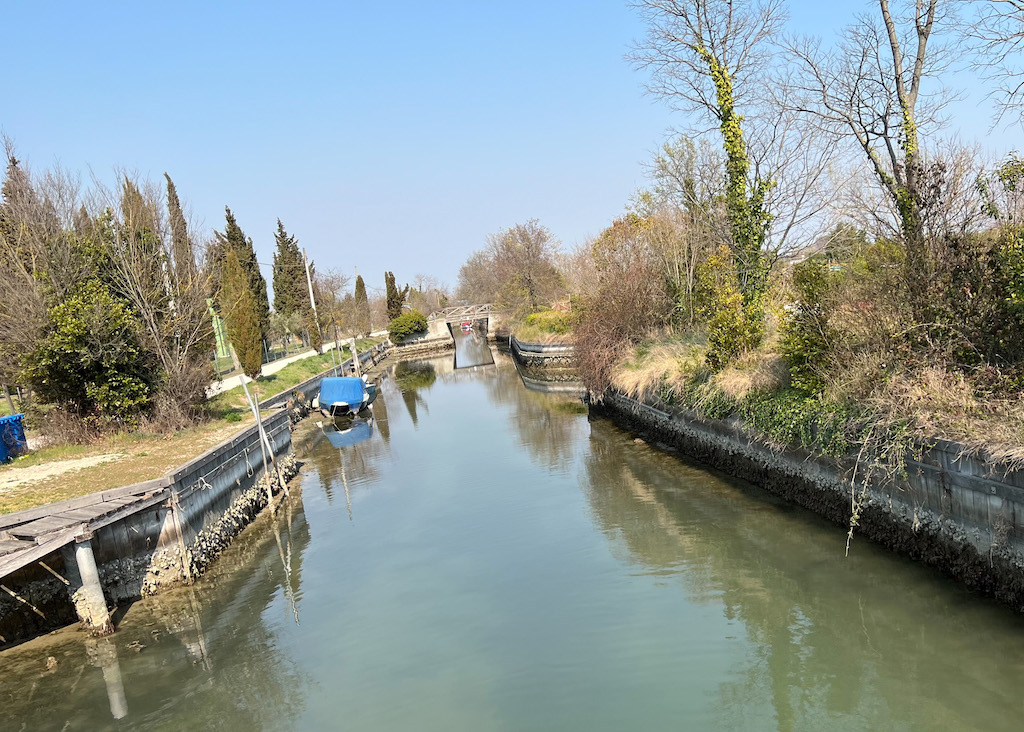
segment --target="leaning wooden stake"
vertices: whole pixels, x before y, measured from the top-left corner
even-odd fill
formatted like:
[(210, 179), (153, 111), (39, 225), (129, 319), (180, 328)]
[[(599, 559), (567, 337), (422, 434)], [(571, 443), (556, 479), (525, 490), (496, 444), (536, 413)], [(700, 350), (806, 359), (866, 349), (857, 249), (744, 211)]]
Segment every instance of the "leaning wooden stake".
[[(273, 448), (263, 427), (258, 405), (257, 401), (252, 397), (243, 379), (242, 385), (244, 393), (249, 404), (251, 410), (256, 420), (258, 433), (261, 439), (261, 448), (265, 447), (269, 454), (270, 460), (274, 467), (277, 476), (281, 484), (283, 490), (287, 493), (287, 486), (282, 472), (276, 461)], [(268, 470), (265, 462), (265, 474)]]

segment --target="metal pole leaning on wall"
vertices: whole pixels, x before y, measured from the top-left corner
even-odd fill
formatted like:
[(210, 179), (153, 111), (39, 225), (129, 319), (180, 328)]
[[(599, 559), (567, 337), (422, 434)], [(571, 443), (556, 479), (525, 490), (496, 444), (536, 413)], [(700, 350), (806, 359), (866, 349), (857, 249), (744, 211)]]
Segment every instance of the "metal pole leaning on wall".
[(265, 445), (276, 473), (283, 489), (286, 490), (286, 484), (282, 473), (276, 461), (273, 447), (270, 442), (263, 427), (258, 405), (248, 390), (243, 375), (242, 384), (243, 390), (256, 421), (258, 433), (261, 440), (261, 446)]
[(361, 377), (361, 365), (355, 339), (350, 337), (349, 343), (356, 375), (357, 377)]

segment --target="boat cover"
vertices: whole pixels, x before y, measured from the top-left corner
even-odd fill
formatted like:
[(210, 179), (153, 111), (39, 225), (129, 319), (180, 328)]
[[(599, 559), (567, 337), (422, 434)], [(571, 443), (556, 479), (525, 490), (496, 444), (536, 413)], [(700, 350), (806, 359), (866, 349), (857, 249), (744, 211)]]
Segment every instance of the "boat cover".
[(333, 405), (340, 402), (353, 406), (362, 405), (364, 398), (364, 383), (359, 377), (327, 377), (322, 380), (320, 389), (319, 404), (321, 408), (328, 409)]

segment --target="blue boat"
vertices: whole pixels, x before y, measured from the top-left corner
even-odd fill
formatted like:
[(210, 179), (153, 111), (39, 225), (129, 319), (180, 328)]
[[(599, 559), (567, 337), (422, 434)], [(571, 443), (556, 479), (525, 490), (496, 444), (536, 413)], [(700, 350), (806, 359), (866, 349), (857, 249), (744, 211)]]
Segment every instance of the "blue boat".
[(363, 378), (355, 377), (327, 377), (322, 380), (318, 400), (319, 409), (325, 416), (333, 418), (357, 413), (371, 404), (377, 395), (377, 384), (368, 384)]

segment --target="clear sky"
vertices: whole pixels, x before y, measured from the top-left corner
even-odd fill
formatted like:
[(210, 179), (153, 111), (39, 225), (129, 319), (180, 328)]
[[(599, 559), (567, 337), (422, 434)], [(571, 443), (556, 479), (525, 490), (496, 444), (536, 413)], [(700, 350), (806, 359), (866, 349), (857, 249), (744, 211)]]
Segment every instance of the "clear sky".
[[(568, 247), (596, 234), (621, 213), (630, 194), (644, 183), (643, 164), (680, 120), (663, 104), (642, 94), (645, 77), (622, 58), (645, 28), (625, 0), (521, 0), (515, 3), (394, 1), (387, 3), (232, 2), (116, 3), (27, 2), (7, 4), (2, 11), (0, 128), (15, 140), (21, 157), (36, 171), (55, 163), (109, 180), (116, 166), (156, 179), (170, 172), (182, 197), (209, 230), (223, 226), (223, 205), (230, 205), (264, 263), (271, 260), (275, 219), (279, 217), (322, 268), (359, 269), (371, 288), (382, 288), (385, 268), (406, 282), (421, 272), (455, 285), (458, 267), (489, 233), (537, 217)], [(801, 0), (790, 5), (795, 28), (827, 36), (866, 4)], [(965, 136), (1002, 151), (1019, 147), (1019, 128), (988, 137), (989, 114), (977, 89), (966, 104)]]

